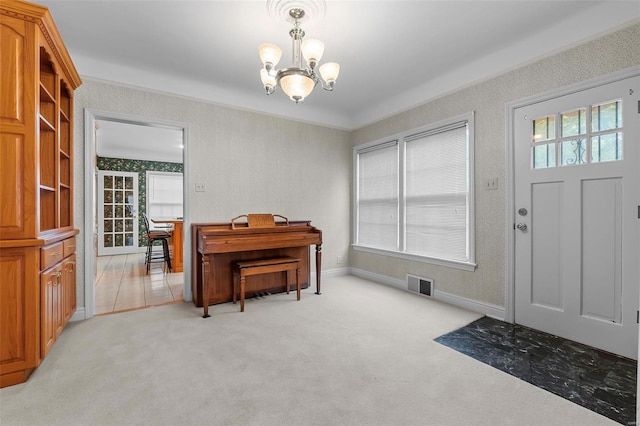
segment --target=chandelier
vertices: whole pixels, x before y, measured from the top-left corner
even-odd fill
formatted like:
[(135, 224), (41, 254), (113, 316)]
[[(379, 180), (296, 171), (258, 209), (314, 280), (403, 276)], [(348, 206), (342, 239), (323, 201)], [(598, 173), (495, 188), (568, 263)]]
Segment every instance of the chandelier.
[[(272, 15), (280, 13), (285, 21), (294, 23), (289, 33), (292, 40), (292, 66), (280, 69), (275, 68), (282, 55), (282, 50), (274, 44), (268, 43), (259, 46), (259, 55), (264, 67), (259, 72), (267, 95), (274, 93), (278, 85), (290, 99), (297, 103), (302, 102), (313, 90), (317, 84), (327, 91), (333, 91), (340, 68), (339, 64), (334, 62), (326, 63), (318, 67), (324, 52), (324, 45), (321, 41), (313, 39), (304, 40), (305, 33), (300, 26), (301, 20), (309, 18), (309, 13), (305, 11), (305, 7), (313, 13), (324, 13), (325, 1), (307, 0), (267, 0), (268, 10)], [(306, 63), (306, 67), (302, 67), (303, 57)]]

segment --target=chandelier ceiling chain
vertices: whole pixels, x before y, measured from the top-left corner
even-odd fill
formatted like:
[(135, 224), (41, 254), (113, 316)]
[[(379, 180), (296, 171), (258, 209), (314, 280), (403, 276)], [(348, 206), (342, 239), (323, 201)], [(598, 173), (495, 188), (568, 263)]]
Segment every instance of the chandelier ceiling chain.
[[(324, 52), (324, 45), (321, 41), (311, 39), (303, 41), (306, 32), (300, 27), (301, 21), (308, 20), (309, 15), (306, 11), (305, 7), (317, 14), (324, 14), (325, 4), (323, 0), (267, 0), (267, 6), (271, 15), (277, 14), (281, 19), (294, 24), (289, 33), (292, 40), (292, 67), (280, 69), (275, 68), (282, 55), (282, 50), (274, 44), (268, 43), (262, 44), (259, 48), (259, 54), (264, 67), (259, 72), (267, 95), (272, 94), (279, 85), (288, 97), (296, 103), (301, 102), (309, 95), (318, 84), (328, 91), (333, 91), (340, 68), (339, 64), (332, 62), (317, 66)], [(302, 67), (303, 57), (306, 61), (306, 67)], [(288, 15), (288, 19), (282, 15), (285, 10)]]

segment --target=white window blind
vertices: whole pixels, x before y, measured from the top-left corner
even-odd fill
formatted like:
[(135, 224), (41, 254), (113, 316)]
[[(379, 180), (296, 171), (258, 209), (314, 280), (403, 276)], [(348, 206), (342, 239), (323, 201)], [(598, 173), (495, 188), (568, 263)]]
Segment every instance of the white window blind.
[(405, 167), (406, 179), (406, 252), (427, 256), (462, 261), (468, 261), (467, 242), (467, 225), (468, 221), (467, 206), (468, 182), (467, 125), (463, 124), (452, 128), (442, 129), (436, 133), (417, 135), (407, 138), (405, 149), (406, 163)]
[(358, 153), (358, 244), (370, 247), (393, 250), (398, 250), (398, 203), (399, 199), (398, 176), (398, 165), (397, 142), (394, 142), (379, 145), (372, 148), (363, 150)]
[[(183, 217), (183, 173), (178, 173), (147, 171), (146, 178), (147, 216), (151, 218), (157, 218), (162, 219)], [(158, 226), (151, 224), (153, 228)]]
[(354, 147), (355, 191), (355, 222), (354, 249), (376, 252), (471, 270), (475, 269), (473, 187), (473, 112), (432, 126), (406, 132), (394, 136), (392, 141), (373, 142)]

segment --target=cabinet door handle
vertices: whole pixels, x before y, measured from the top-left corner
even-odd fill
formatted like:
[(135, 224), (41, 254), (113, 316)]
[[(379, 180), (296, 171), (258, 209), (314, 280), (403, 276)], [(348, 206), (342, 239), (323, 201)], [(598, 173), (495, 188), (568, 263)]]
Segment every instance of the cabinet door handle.
[(62, 252), (54, 252), (49, 255), (51, 256), (58, 256), (62, 255)]

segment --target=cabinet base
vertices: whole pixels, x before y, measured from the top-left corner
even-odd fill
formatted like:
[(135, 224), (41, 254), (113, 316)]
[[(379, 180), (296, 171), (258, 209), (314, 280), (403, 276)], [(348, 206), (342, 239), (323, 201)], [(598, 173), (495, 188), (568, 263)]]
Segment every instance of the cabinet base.
[(0, 375), (0, 388), (2, 388), (26, 382), (36, 368), (31, 368), (29, 369), (23, 370), (5, 374)]

